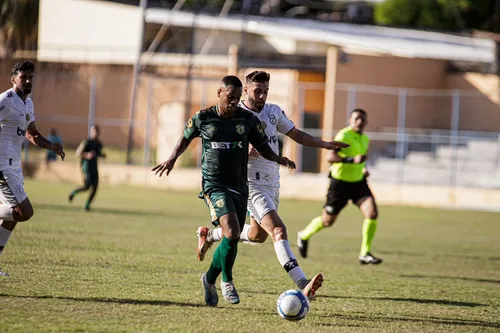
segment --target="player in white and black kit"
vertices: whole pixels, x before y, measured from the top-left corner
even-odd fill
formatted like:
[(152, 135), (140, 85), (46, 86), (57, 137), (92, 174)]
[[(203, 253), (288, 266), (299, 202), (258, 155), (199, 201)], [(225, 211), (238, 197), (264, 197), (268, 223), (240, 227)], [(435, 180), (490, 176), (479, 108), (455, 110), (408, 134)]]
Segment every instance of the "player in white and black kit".
[[(60, 144), (50, 142), (41, 135), (35, 125), (35, 115), (32, 101), (28, 96), (32, 90), (34, 74), (34, 64), (25, 61), (13, 65), (11, 76), (12, 88), (0, 94), (0, 200), (2, 204), (0, 208), (0, 254), (1, 254), (18, 222), (28, 221), (34, 214), (33, 207), (24, 190), (24, 181), (21, 164), (21, 152), (25, 137), (36, 146), (53, 151), (63, 159), (65, 155), (63, 148)], [(9, 275), (0, 270), (0, 275)]]
[[(256, 150), (252, 148), (249, 152), (248, 173), (249, 191), (248, 210), (251, 216), (251, 224), (245, 224), (240, 236), (240, 241), (244, 241), (256, 243), (263, 243), (270, 234), (273, 241), (276, 254), (280, 263), (294, 282), (309, 299), (314, 296), (318, 288), (322, 285), (323, 277), (321, 273), (316, 274), (311, 280), (307, 279), (304, 273), (298, 264), (289, 244), (286, 226), (278, 215), (280, 179), (279, 168), (273, 165), (260, 156)], [(278, 105), (266, 103), (269, 89), (270, 74), (264, 71), (255, 71), (247, 75), (244, 90), (247, 99), (239, 103), (241, 107), (252, 112), (261, 122), (266, 134), (269, 139), (269, 145), (278, 154), (278, 133), (284, 134), (300, 144), (308, 146), (332, 150), (349, 146), (340, 142), (325, 142), (297, 129), (292, 121), (287, 118), (284, 112)], [(220, 229), (211, 230), (205, 227), (200, 227), (197, 231), (199, 242), (197, 252), (198, 260), (203, 260), (206, 252), (214, 242), (220, 241), (222, 237)]]

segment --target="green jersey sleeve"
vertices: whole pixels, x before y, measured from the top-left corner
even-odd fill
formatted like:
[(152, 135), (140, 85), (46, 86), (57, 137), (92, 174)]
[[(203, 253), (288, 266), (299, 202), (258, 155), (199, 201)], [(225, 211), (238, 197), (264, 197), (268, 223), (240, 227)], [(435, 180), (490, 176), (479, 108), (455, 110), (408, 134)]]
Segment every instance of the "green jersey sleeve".
[(201, 113), (197, 112), (193, 117), (189, 119), (185, 126), (184, 132), (183, 134), (185, 139), (190, 140), (200, 136), (200, 121), (199, 114)]
[(251, 115), (250, 122), (249, 141), (253, 146), (258, 147), (268, 142), (268, 139), (260, 122), (258, 118), (253, 115)]

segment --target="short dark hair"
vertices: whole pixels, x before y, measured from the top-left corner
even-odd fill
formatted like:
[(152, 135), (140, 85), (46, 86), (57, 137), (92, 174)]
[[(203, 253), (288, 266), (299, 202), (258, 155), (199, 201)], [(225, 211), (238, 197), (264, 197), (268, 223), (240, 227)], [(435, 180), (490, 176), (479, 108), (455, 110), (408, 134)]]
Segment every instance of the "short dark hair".
[(364, 109), (360, 108), (355, 108), (357, 109), (353, 109), (350, 113), (351, 115), (355, 113), (361, 113), (361, 114), (366, 116), (367, 114), (367, 113)]
[(33, 71), (34, 73), (34, 64), (28, 61), (23, 61), (15, 64), (12, 68), (11, 72), (11, 76), (16, 76), (19, 72), (28, 71)]
[(262, 71), (253, 71), (246, 76), (246, 83), (253, 82), (269, 82), (270, 80), (270, 75), (268, 72)]
[(237, 77), (233, 75), (229, 75), (222, 78), (221, 83), (223, 83), (226, 87), (231, 85), (237, 88), (240, 87), (242, 87), (242, 83), (240, 79)]

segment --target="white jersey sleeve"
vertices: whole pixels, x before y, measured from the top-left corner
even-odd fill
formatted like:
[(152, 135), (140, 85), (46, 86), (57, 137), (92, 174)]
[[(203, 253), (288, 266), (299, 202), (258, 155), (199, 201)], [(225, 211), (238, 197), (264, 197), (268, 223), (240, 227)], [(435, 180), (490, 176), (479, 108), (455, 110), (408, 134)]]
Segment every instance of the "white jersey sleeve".
[(286, 135), (289, 132), (295, 127), (295, 124), (291, 120), (287, 118), (285, 113), (282, 109), (277, 106), (277, 108), (275, 112), (278, 120), (277, 123), (277, 130), (281, 133)]

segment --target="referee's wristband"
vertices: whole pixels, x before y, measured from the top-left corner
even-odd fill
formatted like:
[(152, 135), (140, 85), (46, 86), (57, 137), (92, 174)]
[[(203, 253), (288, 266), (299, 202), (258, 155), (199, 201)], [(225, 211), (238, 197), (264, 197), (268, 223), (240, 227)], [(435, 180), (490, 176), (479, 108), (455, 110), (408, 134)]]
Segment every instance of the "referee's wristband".
[(354, 162), (354, 158), (352, 157), (347, 157), (343, 159), (343, 162), (346, 163), (352, 163)]

